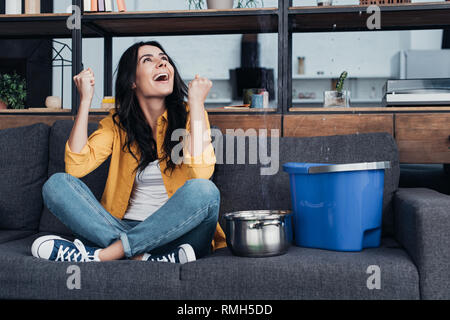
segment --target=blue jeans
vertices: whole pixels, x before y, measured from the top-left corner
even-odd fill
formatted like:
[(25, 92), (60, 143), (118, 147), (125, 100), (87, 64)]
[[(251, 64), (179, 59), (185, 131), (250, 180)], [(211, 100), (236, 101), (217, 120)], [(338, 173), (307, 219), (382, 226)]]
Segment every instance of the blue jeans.
[(144, 221), (121, 220), (111, 215), (99, 202), (88, 187), (81, 180), (66, 173), (56, 173), (50, 177), (44, 185), (42, 193), (44, 202), (48, 209), (81, 240), (92, 246), (105, 248), (120, 239), (124, 248), (125, 256), (129, 258), (145, 253), (156, 254), (164, 254), (173, 250), (181, 244), (188, 243), (194, 248), (197, 258), (201, 258), (211, 252), (211, 244), (217, 224), (220, 201), (220, 194), (213, 182), (205, 179), (195, 179), (189, 180), (173, 194), (165, 204)]

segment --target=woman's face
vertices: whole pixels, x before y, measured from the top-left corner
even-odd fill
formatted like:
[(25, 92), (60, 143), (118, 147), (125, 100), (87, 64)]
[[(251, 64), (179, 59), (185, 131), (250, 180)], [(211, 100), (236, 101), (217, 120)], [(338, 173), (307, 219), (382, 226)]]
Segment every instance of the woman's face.
[(164, 54), (162, 50), (155, 46), (146, 45), (139, 47), (138, 54), (138, 58), (136, 72), (136, 80), (132, 87), (135, 89), (137, 96), (142, 96), (148, 98), (164, 98), (173, 92), (174, 80), (174, 68), (169, 62), (168, 56)]

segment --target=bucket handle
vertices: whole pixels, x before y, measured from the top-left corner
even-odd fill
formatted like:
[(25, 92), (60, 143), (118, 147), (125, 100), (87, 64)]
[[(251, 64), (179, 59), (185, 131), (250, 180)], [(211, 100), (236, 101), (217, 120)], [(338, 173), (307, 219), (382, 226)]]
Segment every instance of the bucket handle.
[(324, 173), (338, 172), (353, 171), (376, 170), (385, 169), (391, 168), (391, 164), (390, 161), (384, 161), (382, 162), (366, 162), (362, 163), (340, 164), (333, 165), (317, 166), (311, 167), (307, 170), (309, 174)]

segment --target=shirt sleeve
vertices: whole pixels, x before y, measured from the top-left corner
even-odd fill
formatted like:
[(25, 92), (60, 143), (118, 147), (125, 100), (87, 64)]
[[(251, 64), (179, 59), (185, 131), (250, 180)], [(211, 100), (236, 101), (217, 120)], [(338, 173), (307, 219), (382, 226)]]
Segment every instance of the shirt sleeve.
[(90, 135), (86, 144), (79, 153), (74, 152), (71, 150), (67, 140), (65, 147), (65, 168), (66, 172), (78, 178), (84, 177), (98, 167), (111, 155), (114, 137), (114, 123), (111, 114), (99, 122), (99, 126), (97, 130)]
[[(210, 125), (207, 112), (205, 110), (205, 119), (207, 127), (207, 136), (204, 138), (208, 139), (208, 143), (201, 154), (196, 156), (191, 156), (188, 149), (186, 145), (183, 150), (183, 163), (187, 166), (188, 170), (188, 177), (191, 179), (199, 178), (208, 179), (213, 175), (216, 159), (213, 146), (211, 142), (211, 134)], [(190, 118), (188, 118), (186, 128), (189, 132), (190, 128)]]

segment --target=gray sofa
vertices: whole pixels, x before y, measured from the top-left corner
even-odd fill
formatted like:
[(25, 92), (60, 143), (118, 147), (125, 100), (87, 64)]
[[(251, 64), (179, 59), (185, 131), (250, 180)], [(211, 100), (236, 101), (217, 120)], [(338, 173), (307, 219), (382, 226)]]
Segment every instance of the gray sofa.
[[(309, 138), (280, 138), (280, 170), (276, 175), (260, 176), (260, 165), (242, 164), (217, 164), (213, 179), (221, 192), (221, 214), (235, 210), (258, 209), (291, 209), (288, 175), (282, 170), (282, 164), (290, 161), (340, 163), (370, 161), (391, 161), (392, 169), (386, 171), (383, 207), (383, 234), (381, 247), (355, 252), (339, 252), (291, 246), (287, 254), (268, 258), (245, 258), (233, 256), (228, 248), (224, 248), (205, 258), (183, 265), (151, 262), (121, 261), (98, 263), (79, 263), (81, 289), (69, 289), (67, 282), (71, 275), (67, 268), (75, 263), (44, 261), (31, 256), (30, 246), (38, 236), (55, 233), (71, 239), (71, 233), (43, 207), (41, 194), (42, 186), (48, 177), (55, 173), (64, 171), (64, 146), (73, 125), (73, 121), (57, 121), (52, 127), (42, 124), (0, 131), (0, 298), (7, 299), (450, 299), (450, 197), (428, 189), (398, 189), (399, 172), (398, 153), (395, 142), (390, 135), (381, 133)], [(83, 179), (99, 199), (102, 195), (109, 163), (105, 163)], [(369, 266), (379, 266), (381, 285), (379, 289), (368, 286), (371, 275)], [(224, 142), (222, 150), (216, 150), (217, 155), (225, 154), (227, 146)], [(90, 123), (88, 131), (93, 132), (98, 125)]]

